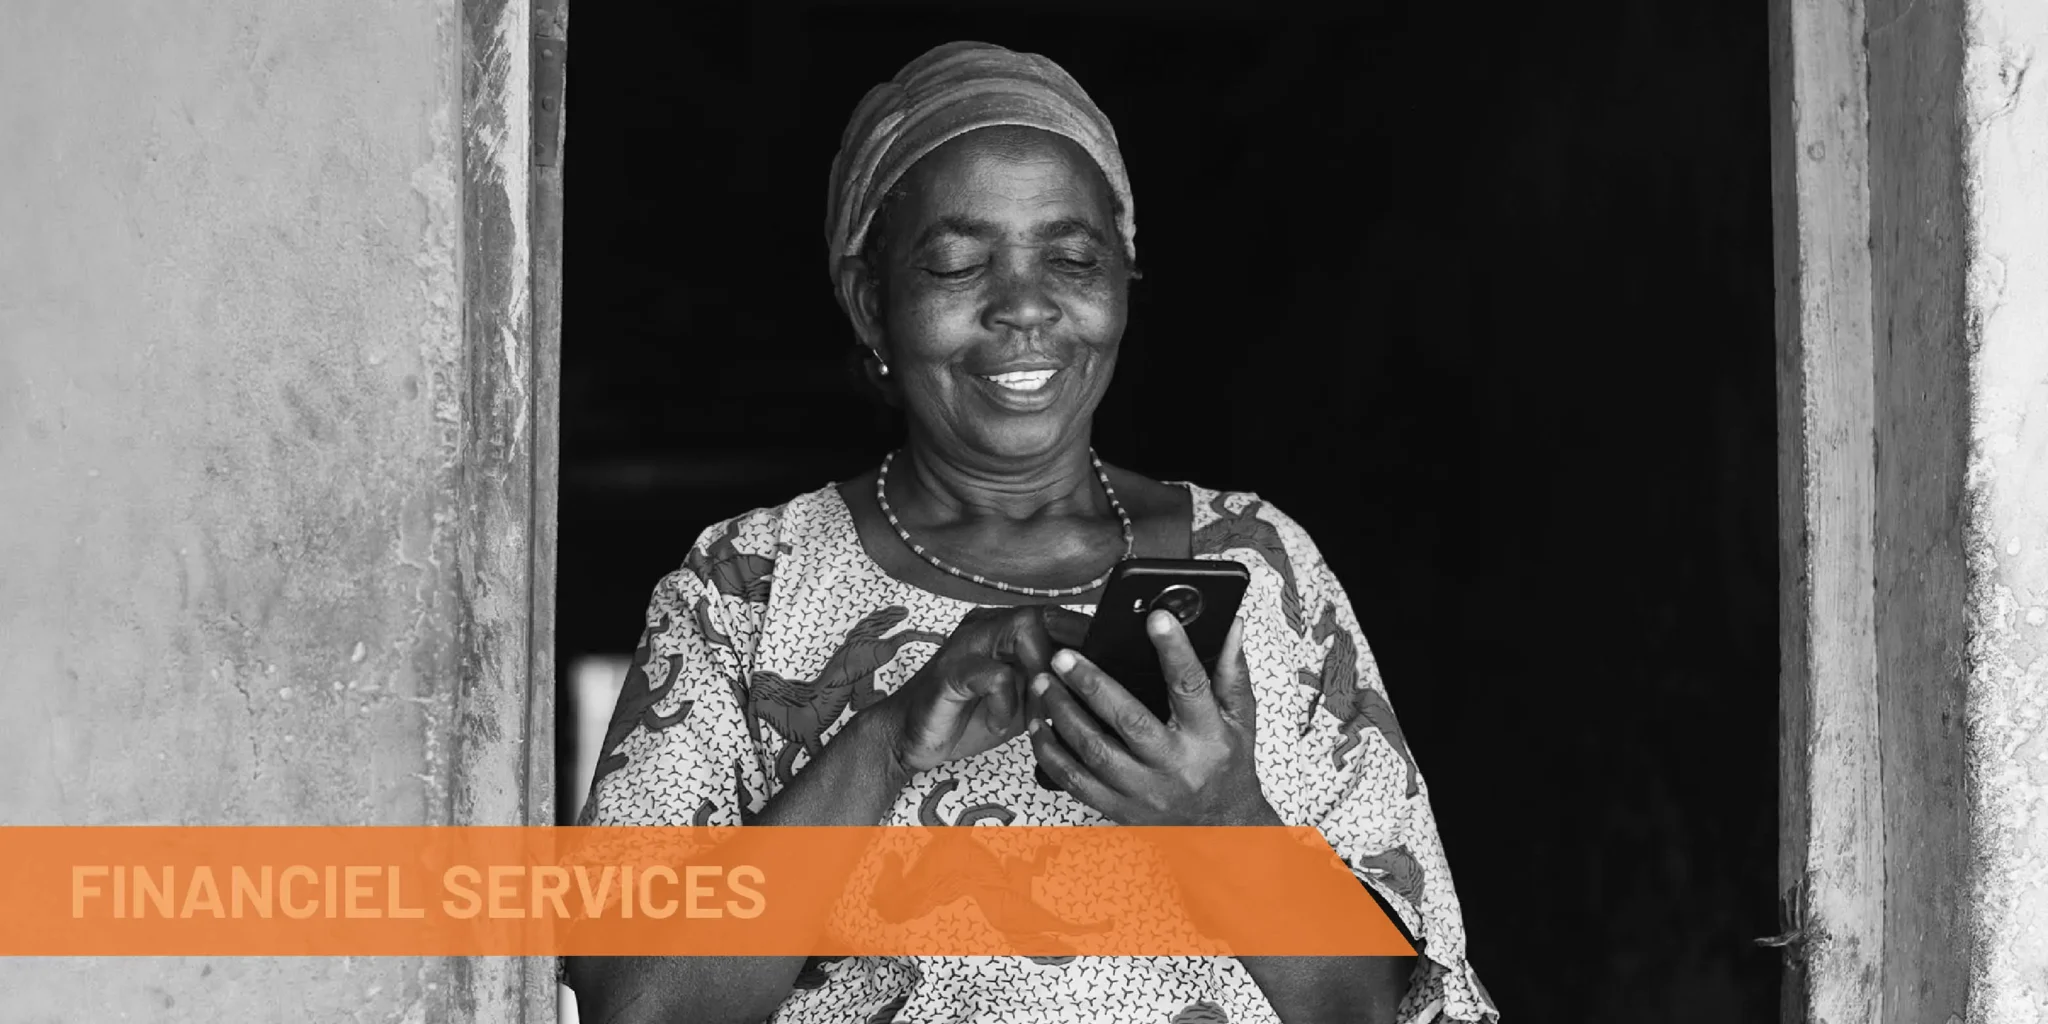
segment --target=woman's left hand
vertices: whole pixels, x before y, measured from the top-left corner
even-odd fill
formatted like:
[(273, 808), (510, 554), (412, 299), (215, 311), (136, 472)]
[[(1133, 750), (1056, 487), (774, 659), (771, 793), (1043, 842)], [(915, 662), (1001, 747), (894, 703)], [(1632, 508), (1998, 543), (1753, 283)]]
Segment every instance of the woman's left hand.
[(1168, 681), (1172, 718), (1164, 723), (1114, 679), (1073, 650), (1061, 650), (1053, 659), (1054, 674), (1039, 675), (1030, 686), (1031, 740), (1039, 765), (1070, 794), (1121, 825), (1276, 825), (1281, 823), (1262, 792), (1255, 765), (1255, 702), (1242, 649), (1242, 619), (1234, 623), (1225, 640), (1214, 679), (1204, 670), (1177, 619), (1161, 610), (1148, 619), (1148, 629)]

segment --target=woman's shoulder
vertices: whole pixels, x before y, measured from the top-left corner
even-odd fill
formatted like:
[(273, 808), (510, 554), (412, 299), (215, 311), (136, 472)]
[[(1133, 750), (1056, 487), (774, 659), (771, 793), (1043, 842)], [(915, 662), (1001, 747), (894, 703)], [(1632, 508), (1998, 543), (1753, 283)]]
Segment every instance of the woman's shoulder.
[(686, 573), (730, 596), (742, 596), (757, 600), (766, 598), (768, 578), (776, 561), (794, 552), (827, 542), (844, 529), (844, 514), (833, 484), (795, 495), (782, 503), (756, 507), (710, 524), (697, 533), (677, 573)]
[(1268, 571), (1277, 578), (1278, 586), (1268, 592), (1278, 604), (1279, 618), (1295, 636), (1305, 636), (1315, 613), (1310, 604), (1328, 603), (1330, 578), (1320, 552), (1303, 525), (1257, 492), (1210, 489), (1190, 483), (1186, 485), (1195, 503), (1192, 550), (1197, 557), (1236, 559), (1256, 572)]
[(1229, 541), (1257, 541), (1256, 548), (1276, 544), (1296, 559), (1317, 557), (1307, 528), (1270, 499), (1255, 491), (1212, 488), (1187, 480), (1171, 485), (1184, 489), (1192, 506), (1192, 521), (1196, 551), (1222, 551), (1217, 545)]
[(1108, 470), (1119, 497), (1136, 520), (1170, 521), (1191, 534), (1191, 554), (1215, 557), (1248, 547), (1272, 562), (1316, 561), (1320, 556), (1303, 525), (1256, 491), (1214, 488), (1188, 480), (1159, 480), (1131, 470), (1113, 466)]

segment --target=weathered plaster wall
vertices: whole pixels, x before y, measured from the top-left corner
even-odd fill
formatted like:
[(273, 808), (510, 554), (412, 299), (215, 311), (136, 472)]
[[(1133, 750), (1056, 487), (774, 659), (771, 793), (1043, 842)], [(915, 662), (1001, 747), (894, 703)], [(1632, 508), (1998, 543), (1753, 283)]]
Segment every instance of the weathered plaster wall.
[(1976, 865), (1970, 897), (1974, 934), (1969, 1018), (1972, 1024), (2018, 1024), (2048, 1019), (2048, 73), (2036, 66), (2048, 59), (2048, 5), (2035, 0), (1975, 0), (1967, 5), (1962, 96), (1972, 254), (1967, 282), (1972, 384), (1968, 479), (1971, 586), (1969, 769)]
[[(11, 2), (0, 45), (0, 509), (0, 823), (416, 823), (448, 820), (463, 590), (457, 564), (467, 388), (458, 279), (460, 10), (454, 0), (155, 0), (109, 3)], [(439, 964), (404, 960), (194, 960), (0, 963), (0, 1020), (270, 1020), (287, 1007), (308, 1021), (430, 1019), (448, 983)]]

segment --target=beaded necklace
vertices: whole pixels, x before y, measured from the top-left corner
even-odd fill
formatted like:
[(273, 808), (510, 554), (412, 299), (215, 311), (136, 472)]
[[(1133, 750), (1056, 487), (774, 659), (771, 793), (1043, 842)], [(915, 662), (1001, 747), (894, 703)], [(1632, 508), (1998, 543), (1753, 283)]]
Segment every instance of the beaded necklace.
[[(968, 572), (947, 564), (914, 540), (900, 522), (886, 496), (886, 480), (896, 452), (891, 452), (883, 461), (878, 473), (876, 489), (877, 503), (903, 543), (930, 565), (955, 577), (1002, 591), (1038, 597), (1055, 598), (1074, 596), (1090, 592), (1104, 585), (1110, 576), (1110, 571), (1083, 585), (1071, 588), (1051, 589), (1022, 586)], [(1099, 458), (1091, 447), (1089, 451), (1090, 460), (1111, 506), (1120, 520), (1124, 547), (1124, 558), (1129, 558), (1134, 550), (1134, 529), (1130, 517), (1118, 499)]]

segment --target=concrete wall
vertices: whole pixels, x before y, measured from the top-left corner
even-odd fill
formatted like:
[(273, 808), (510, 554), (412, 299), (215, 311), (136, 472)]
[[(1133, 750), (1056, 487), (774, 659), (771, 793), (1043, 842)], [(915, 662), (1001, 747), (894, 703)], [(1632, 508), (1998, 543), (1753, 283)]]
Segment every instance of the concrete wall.
[[(465, 598), (459, 561), (467, 391), (460, 278), (462, 10), (454, 0), (128, 0), (19, 0), (0, 40), (0, 646), (0, 823), (418, 823), (450, 820)], [(434, 1019), (450, 985), (446, 965), (411, 960), (195, 960), (0, 963), (0, 1021), (269, 1020), (286, 1007), (306, 1021)]]
[(2048, 831), (2048, 74), (2039, 65), (2048, 58), (2048, 7), (2037, 0), (1972, 0), (1963, 23), (1962, 105), (1971, 256), (1966, 286), (1971, 347), (1968, 490), (1970, 592), (1969, 781), (1973, 818), (1971, 1024), (2018, 1024), (2048, 1019)]

